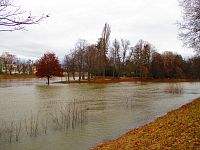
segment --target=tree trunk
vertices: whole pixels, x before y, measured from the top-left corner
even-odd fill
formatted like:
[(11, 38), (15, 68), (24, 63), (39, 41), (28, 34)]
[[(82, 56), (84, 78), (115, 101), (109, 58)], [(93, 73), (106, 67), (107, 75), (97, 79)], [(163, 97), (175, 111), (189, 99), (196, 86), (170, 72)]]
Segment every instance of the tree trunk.
[(104, 68), (103, 73), (103, 77), (105, 80), (105, 74), (106, 70)]
[(113, 69), (113, 73), (112, 74), (114, 80), (115, 77), (115, 69)]
[(8, 71), (7, 64), (5, 64), (5, 72), (7, 75)]
[(81, 80), (81, 71), (79, 71), (79, 83)]
[(69, 73), (67, 73), (68, 81), (69, 83)]
[(92, 73), (88, 72), (88, 77), (87, 78), (89, 82), (90, 80), (91, 74)]
[(65, 70), (65, 75), (66, 81), (67, 83), (67, 72)]
[(82, 72), (82, 80), (85, 80), (85, 72)]
[(75, 72), (72, 73), (73, 77), (73, 80), (75, 80)]
[(91, 73), (91, 77), (94, 81), (96, 78), (96, 73)]
[(49, 86), (49, 81), (50, 77), (48, 75), (47, 80), (48, 80), (47, 83)]

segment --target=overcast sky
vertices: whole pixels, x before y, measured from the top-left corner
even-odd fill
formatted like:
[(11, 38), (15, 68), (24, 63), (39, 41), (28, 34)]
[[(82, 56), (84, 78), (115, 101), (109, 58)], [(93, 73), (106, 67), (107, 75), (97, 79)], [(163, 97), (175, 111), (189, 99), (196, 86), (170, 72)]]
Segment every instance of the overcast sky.
[(53, 51), (61, 60), (74, 46), (74, 45), (78, 39), (85, 39), (90, 43), (95, 43), (100, 36), (105, 22), (108, 22), (111, 26), (111, 41), (115, 38), (119, 39), (122, 38), (130, 40), (132, 47), (141, 39), (148, 41), (155, 46), (159, 52), (168, 51), (172, 51), (187, 57), (193, 55), (193, 50), (182, 47), (182, 42), (177, 37), (178, 33), (178, 29), (176, 22), (181, 20), (181, 9), (178, 5), (178, 0), (55, 0), (14, 0), (15, 4), (21, 5), (24, 10), (30, 10), (33, 15), (49, 14), (50, 17), (46, 19), (38, 25), (32, 25), (27, 27), (28, 31), (4, 32), (0, 32), (0, 53), (7, 51), (22, 57), (31, 57), (38, 58), (48, 51)]

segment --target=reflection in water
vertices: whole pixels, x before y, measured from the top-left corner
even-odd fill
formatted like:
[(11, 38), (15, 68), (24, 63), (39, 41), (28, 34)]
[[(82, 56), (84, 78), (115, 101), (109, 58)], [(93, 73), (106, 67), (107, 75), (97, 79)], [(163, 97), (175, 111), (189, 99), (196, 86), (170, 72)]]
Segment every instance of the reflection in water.
[[(192, 99), (200, 96), (200, 83), (180, 83), (182, 90), (182, 94), (176, 94), (166, 93), (165, 89), (169, 87), (168, 83), (148, 83), (143, 84), (137, 83), (124, 83), (102, 84), (68, 84), (64, 85), (60, 84), (53, 84), (49, 86), (34, 79), (25, 84), (20, 80), (11, 81), (7, 87), (5, 83), (1, 83), (0, 92), (0, 118), (1, 122), (0, 126), (0, 149), (9, 150), (33, 149), (52, 150), (56, 149), (60, 150), (64, 150), (68, 149), (73, 150), (82, 149), (86, 149), (104, 140), (113, 138), (130, 129), (148, 122), (163, 114), (188, 102)], [(18, 142), (16, 142), (16, 134), (19, 135)], [(10, 144), (10, 136), (12, 144)], [(1, 132), (4, 131), (4, 136)], [(20, 132), (15, 132), (18, 131), (21, 128)], [(17, 128), (18, 130), (12, 130)]]
[(51, 110), (58, 108), (56, 107), (68, 98), (64, 96), (60, 96), (63, 95), (61, 94), (65, 92), (63, 88), (61, 87), (63, 86), (54, 85), (50, 86), (46, 85), (36, 85), (35, 87), (36, 91), (35, 95), (37, 100), (38, 100), (37, 106), (38, 104), (39, 111), (43, 112), (44, 111), (53, 111)]

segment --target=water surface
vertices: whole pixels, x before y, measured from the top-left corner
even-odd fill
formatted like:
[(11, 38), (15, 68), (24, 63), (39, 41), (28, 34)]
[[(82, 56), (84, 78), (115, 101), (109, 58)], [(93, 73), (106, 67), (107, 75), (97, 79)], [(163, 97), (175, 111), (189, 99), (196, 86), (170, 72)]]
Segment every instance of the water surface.
[[(23, 80), (0, 80), (0, 116), (1, 126), (0, 130), (4, 130), (5, 124), (10, 125), (12, 121), (16, 122), (21, 121), (23, 125), (25, 119), (31, 117), (39, 116), (40, 121), (50, 117), (49, 114), (58, 114), (64, 107), (71, 103), (78, 103), (86, 107), (86, 117), (84, 121), (76, 124), (74, 128), (70, 127), (66, 129), (58, 129), (53, 126), (53, 122), (49, 119), (47, 133), (45, 134), (40, 130), (37, 136), (29, 136), (24, 133), (25, 131), (21, 132), (19, 143), (12, 139), (11, 143), (9, 142), (8, 137), (0, 136), (0, 149), (5, 150), (48, 150), (70, 150), (89, 149), (90, 147), (106, 140), (115, 138), (128, 130), (149, 122), (173, 109), (177, 108), (186, 103), (190, 102), (191, 100), (200, 96), (200, 83), (179, 83), (179, 85), (183, 90), (181, 94), (174, 94), (166, 93), (165, 90), (173, 83), (122, 83), (100, 84), (52, 84), (49, 86), (45, 85), (46, 80), (38, 79), (27, 79)], [(39, 124), (39, 130), (41, 128)]]

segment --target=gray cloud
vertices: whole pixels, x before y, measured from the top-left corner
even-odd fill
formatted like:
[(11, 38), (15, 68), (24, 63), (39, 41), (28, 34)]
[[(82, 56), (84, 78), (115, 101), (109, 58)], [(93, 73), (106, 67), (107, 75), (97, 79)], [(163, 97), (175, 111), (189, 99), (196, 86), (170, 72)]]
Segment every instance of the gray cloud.
[(27, 27), (28, 31), (6, 32), (1, 32), (0, 41), (0, 52), (9, 51), (15, 54), (27, 57), (41, 57), (45, 51), (53, 51), (61, 58), (71, 49), (72, 49), (75, 43), (79, 38), (83, 38), (92, 43), (96, 42), (100, 36), (104, 23), (107, 22), (111, 25), (111, 41), (115, 38), (125, 38), (130, 40), (132, 45), (133, 45), (141, 38), (150, 42), (161, 52), (167, 50), (173, 51), (186, 56), (193, 55), (193, 51), (182, 47), (182, 43), (177, 39), (178, 29), (176, 25), (175, 26), (176, 21), (181, 19), (181, 11), (178, 5), (178, 0), (142, 0), (144, 1), (138, 0), (93, 0), (59, 0), (55, 1), (51, 0), (47, 1), (35, 0), (15, 0), (15, 2), (21, 5), (25, 10), (32, 10), (33, 14), (39, 15), (43, 13), (51, 16), (38, 25), (34, 25)]

